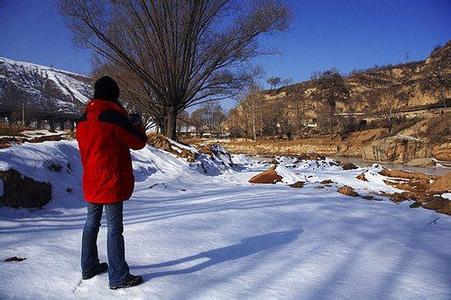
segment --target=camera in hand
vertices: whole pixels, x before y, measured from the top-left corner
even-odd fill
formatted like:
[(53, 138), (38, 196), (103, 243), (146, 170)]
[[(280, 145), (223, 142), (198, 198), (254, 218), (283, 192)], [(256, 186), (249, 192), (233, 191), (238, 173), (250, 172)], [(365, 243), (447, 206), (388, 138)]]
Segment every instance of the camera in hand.
[(137, 113), (134, 113), (129, 115), (129, 119), (132, 125), (137, 125), (142, 124), (142, 119), (141, 115)]

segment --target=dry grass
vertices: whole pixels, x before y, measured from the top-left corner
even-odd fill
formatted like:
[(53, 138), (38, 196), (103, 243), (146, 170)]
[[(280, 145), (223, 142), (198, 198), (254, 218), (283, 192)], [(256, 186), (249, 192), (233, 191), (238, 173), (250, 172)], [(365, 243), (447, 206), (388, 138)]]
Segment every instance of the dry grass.
[(0, 124), (0, 136), (11, 136), (9, 137), (22, 136), (21, 133), (21, 132), (25, 130), (25, 129), (20, 126), (13, 126), (2, 124)]

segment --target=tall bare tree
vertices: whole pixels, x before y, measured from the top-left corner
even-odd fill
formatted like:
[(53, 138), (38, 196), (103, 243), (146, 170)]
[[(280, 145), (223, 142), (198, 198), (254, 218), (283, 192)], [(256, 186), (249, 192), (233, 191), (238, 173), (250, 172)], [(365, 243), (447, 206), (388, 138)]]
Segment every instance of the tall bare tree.
[(157, 102), (162, 104), (166, 109), (166, 136), (176, 139), (177, 114), (190, 106), (207, 101), (227, 98), (236, 94), (252, 77), (253, 70), (247, 65), (253, 57), (262, 53), (257, 43), (257, 39), (260, 35), (285, 30), (290, 21), (290, 10), (279, 0), (252, 0), (248, 1), (218, 0), (160, 0), (111, 0), (107, 1), (85, 0), (59, 0), (59, 10), (65, 17), (78, 45), (93, 49), (101, 56), (135, 74), (153, 94)]
[(325, 105), (327, 109), (327, 113), (329, 121), (329, 133), (332, 134), (335, 123), (336, 103), (339, 102), (345, 102), (349, 99), (350, 91), (344, 79), (337, 70), (333, 69), (320, 73), (314, 73), (311, 79), (315, 81), (316, 89), (311, 95), (321, 101)]
[(279, 77), (272, 77), (267, 80), (267, 83), (269, 83), (271, 87), (271, 90), (275, 89), (278, 86), (282, 84), (282, 79)]
[(405, 91), (400, 91), (400, 86), (395, 85), (391, 86), (391, 87), (372, 91), (366, 96), (366, 100), (368, 104), (367, 109), (368, 115), (380, 121), (382, 125), (388, 129), (389, 136), (391, 134), (394, 126), (398, 123), (402, 116), (402, 110), (406, 108), (408, 100), (408, 95)]
[(425, 78), (422, 82), (421, 87), (423, 91), (426, 91), (435, 95), (438, 90), (438, 95), (439, 101), (441, 101), (445, 109), (447, 108), (447, 104), (446, 93), (451, 87), (451, 54), (449, 45), (451, 42), (448, 42), (447, 46), (443, 47), (437, 46), (431, 54), (431, 58), (425, 63), (425, 70), (426, 74)]

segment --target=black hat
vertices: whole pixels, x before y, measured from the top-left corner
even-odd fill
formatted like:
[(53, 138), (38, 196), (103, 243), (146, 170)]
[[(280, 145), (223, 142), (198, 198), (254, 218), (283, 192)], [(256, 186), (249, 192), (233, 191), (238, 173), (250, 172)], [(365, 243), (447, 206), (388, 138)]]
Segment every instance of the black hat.
[(101, 99), (110, 101), (115, 102), (117, 102), (120, 94), (120, 91), (118, 86), (116, 82), (111, 78), (107, 76), (104, 76), (99, 79), (95, 82), (94, 89), (95, 87), (94, 95), (94, 99)]

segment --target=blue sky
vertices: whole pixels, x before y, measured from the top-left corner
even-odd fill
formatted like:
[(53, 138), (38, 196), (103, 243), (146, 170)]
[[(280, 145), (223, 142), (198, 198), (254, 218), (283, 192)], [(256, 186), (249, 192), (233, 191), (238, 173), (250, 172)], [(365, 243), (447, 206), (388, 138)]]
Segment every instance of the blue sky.
[[(278, 54), (270, 56), (259, 57), (255, 61), (263, 66), (266, 73), (265, 78), (276, 76), (293, 79), (295, 82), (308, 79), (312, 72), (336, 67), (342, 72), (346, 73), (356, 68), (365, 68), (378, 64), (395, 64), (405, 61), (407, 56), (409, 60), (420, 60), (425, 58), (436, 44), (445, 44), (451, 37), (451, 0), (286, 0), (294, 13), (294, 19), (290, 30), (277, 36), (263, 37), (261, 41), (264, 46), (277, 50)], [(37, 63), (86, 74), (91, 70), (89, 51), (77, 49), (72, 44), (70, 31), (65, 28), (63, 18), (57, 14), (54, 0), (0, 0), (0, 56)], [(231, 101), (224, 103), (226, 107), (232, 105)]]

